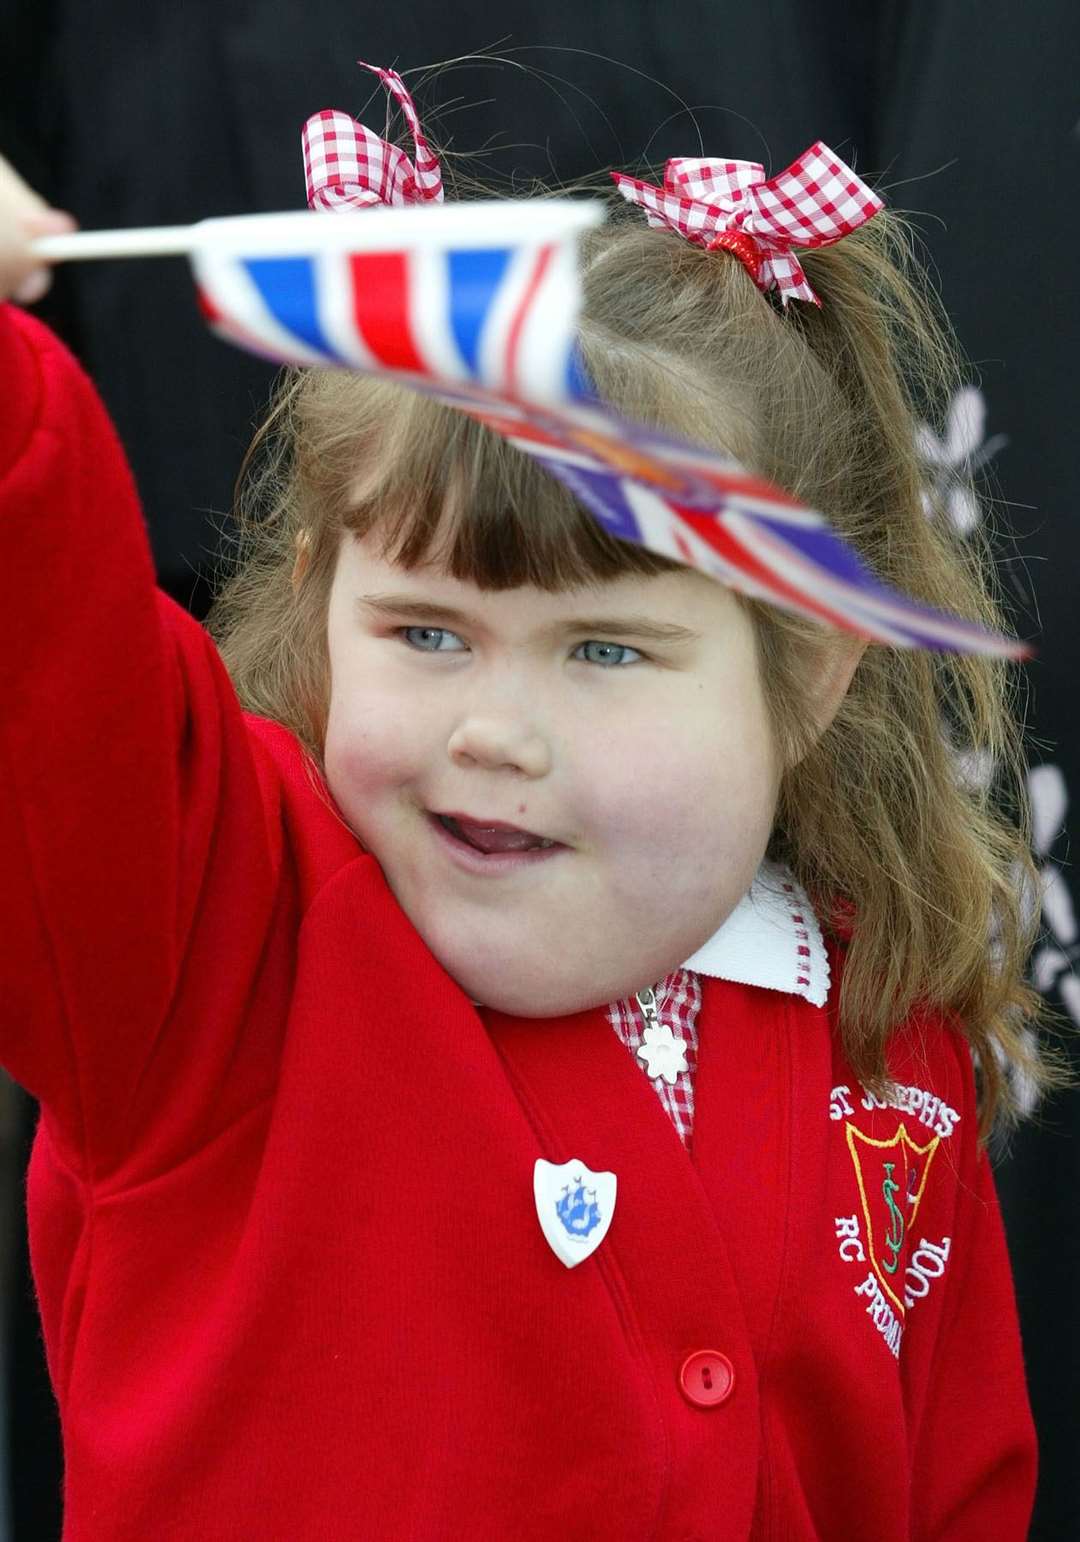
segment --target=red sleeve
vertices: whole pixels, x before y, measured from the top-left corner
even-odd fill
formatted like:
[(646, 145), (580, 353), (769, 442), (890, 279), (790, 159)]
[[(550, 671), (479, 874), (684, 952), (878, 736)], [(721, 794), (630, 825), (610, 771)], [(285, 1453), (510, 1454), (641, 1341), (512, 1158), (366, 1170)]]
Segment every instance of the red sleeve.
[(247, 885), (224, 968), (241, 968), (260, 946), (272, 890), (266, 823), (242, 716), (215, 650), (202, 629), (157, 591), (136, 494), (121, 449), (91, 384), (56, 339), (27, 315), (0, 305), (0, 512), (5, 588), (0, 641), (0, 1060), (40, 1099), (63, 1158), (85, 1176), (112, 1160), (132, 1127), (151, 1057), (157, 1057), (211, 868), (242, 861)]
[(1021, 1542), (1027, 1537), (1034, 1497), (1037, 1460), (1036, 1436), (1026, 1389), (1017, 1311), (1003, 1227), (989, 1159), (974, 1141), (976, 1114), (970, 1052), (960, 1037), (952, 1035), (966, 1089), (961, 1127), (966, 1132), (959, 1160), (956, 1234), (953, 1245), (958, 1268), (945, 1309), (930, 1371), (923, 1416), (916, 1431), (912, 1465), (912, 1542)]

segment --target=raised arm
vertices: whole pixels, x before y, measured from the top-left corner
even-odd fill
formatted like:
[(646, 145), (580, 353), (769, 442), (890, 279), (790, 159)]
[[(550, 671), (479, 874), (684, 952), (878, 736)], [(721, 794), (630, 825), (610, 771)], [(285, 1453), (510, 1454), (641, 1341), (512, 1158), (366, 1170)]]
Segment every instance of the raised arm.
[[(265, 818), (241, 714), (215, 650), (201, 628), (157, 592), (135, 490), (120, 446), (91, 384), (67, 352), (44, 328), (10, 305), (0, 305), (0, 545), (4, 580), (0, 624), (0, 1061), (43, 1102), (51, 1133), (66, 1162), (85, 1177), (119, 1160), (145, 1110), (150, 1056), (160, 1057), (179, 977), (215, 865), (244, 866), (250, 907), (248, 954), (259, 949), (272, 889)], [(33, 197), (5, 167), (0, 182), (0, 294), (33, 283), (26, 233), (44, 219)], [(238, 937), (236, 967), (244, 967), (245, 945)]]

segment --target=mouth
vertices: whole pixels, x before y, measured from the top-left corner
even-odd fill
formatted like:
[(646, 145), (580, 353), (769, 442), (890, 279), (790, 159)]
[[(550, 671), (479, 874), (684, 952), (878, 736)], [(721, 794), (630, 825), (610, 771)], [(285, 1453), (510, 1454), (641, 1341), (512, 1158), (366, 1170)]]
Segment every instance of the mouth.
[(432, 814), (432, 818), (453, 840), (485, 856), (502, 856), (555, 850), (561, 843), (541, 835), (500, 821), (474, 819), (463, 814)]

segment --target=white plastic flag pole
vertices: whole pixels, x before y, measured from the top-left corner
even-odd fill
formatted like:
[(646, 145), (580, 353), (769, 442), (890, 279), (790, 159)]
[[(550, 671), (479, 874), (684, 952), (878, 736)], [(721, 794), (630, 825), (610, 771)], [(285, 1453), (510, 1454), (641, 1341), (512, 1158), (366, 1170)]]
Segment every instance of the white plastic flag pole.
[(455, 204), (376, 208), (337, 212), (330, 219), (324, 212), (304, 211), (211, 218), (192, 225), (81, 232), (39, 238), (31, 245), (36, 256), (52, 261), (191, 254), (213, 248), (245, 249), (252, 254), (284, 255), (346, 249), (358, 251), (396, 250), (401, 247), (440, 249), (459, 243), (470, 248), (512, 246), (533, 240), (554, 241), (601, 222), (605, 210), (599, 200), (534, 199), (513, 201), (475, 201)]
[(193, 235), (198, 226), (166, 226), (80, 232), (37, 238), (32, 248), (35, 255), (53, 261), (172, 255), (189, 255), (194, 246)]

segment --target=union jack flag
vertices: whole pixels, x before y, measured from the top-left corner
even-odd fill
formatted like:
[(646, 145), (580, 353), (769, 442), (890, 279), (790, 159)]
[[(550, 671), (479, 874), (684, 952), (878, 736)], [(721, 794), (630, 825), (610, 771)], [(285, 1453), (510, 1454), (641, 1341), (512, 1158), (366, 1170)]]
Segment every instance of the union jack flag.
[[(204, 222), (193, 260), (202, 311), (213, 328), (229, 340), (281, 362), (303, 365), (336, 365), (452, 383), (471, 382), (511, 398), (558, 402), (574, 392), (573, 346), (580, 291), (575, 246), (566, 236), (567, 214), (549, 210), (544, 234), (535, 240), (500, 207), (494, 223), (488, 206), (477, 206), (469, 239), (451, 245), (452, 229), (430, 243), (432, 214), (444, 230), (447, 214), (461, 226), (460, 209), (382, 210), (336, 214), (333, 222), (313, 213)], [(582, 225), (581, 205), (573, 205), (573, 225)]]
[(897, 646), (1027, 657), (1031, 650), (1017, 640), (921, 605), (879, 581), (849, 544), (831, 530), (825, 518), (766, 481), (753, 477), (734, 461), (625, 420), (596, 402), (572, 402), (553, 409), (525, 403), (486, 403), (475, 394), (443, 390), (437, 393), (540, 461), (618, 539), (634, 542), (699, 570), (741, 592), (834, 627)]
[[(719, 455), (624, 420), (593, 397), (577, 359), (575, 338), (580, 296), (574, 230), (551, 228), (553, 204), (522, 201), (499, 206), (451, 205), (279, 216), (205, 222), (199, 229), (230, 228), (200, 242), (192, 257), (205, 316), (223, 337), (276, 360), (307, 365), (337, 365), (386, 374), (465, 411), (542, 463), (613, 535), (688, 564), (749, 595), (874, 641), (901, 646), (1026, 658), (1032, 649), (1012, 638), (926, 607), (882, 584), (821, 516)], [(502, 219), (502, 240), (491, 238), (491, 218)], [(522, 239), (507, 239), (507, 219)], [(577, 214), (578, 227), (594, 216)]]

